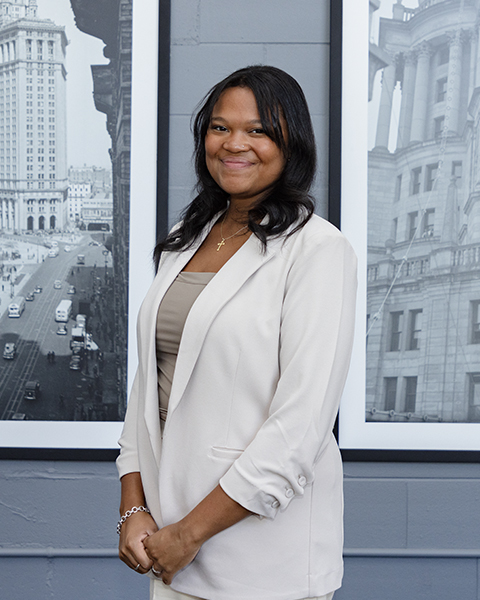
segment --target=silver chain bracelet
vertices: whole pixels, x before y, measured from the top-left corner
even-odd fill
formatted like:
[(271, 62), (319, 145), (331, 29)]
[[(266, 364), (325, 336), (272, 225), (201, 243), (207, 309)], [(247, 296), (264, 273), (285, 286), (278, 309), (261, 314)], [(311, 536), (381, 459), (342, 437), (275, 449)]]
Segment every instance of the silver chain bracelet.
[(127, 510), (123, 516), (120, 519), (117, 524), (117, 534), (120, 535), (122, 525), (127, 519), (129, 517), (139, 512), (143, 512), (150, 513), (150, 511), (147, 507), (143, 506), (135, 506), (128, 510)]

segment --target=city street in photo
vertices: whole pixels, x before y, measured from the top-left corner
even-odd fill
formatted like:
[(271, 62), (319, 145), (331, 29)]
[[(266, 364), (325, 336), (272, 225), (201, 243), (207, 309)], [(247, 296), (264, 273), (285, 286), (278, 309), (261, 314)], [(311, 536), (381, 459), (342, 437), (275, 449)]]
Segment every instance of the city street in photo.
[(126, 405), (128, 298), (132, 0), (122, 0), (108, 4), (75, 0), (20, 0), (0, 3), (0, 353), (0, 421), (123, 421)]

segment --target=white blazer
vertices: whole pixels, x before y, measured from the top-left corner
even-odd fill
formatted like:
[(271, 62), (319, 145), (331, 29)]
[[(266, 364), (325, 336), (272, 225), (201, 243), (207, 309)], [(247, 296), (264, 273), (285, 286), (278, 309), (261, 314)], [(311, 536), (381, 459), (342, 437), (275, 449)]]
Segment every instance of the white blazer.
[(288, 600), (323, 595), (340, 587), (342, 575), (343, 511), (341, 458), (332, 430), (349, 364), (353, 336), (356, 287), (356, 258), (350, 245), (336, 228), (316, 215), (292, 237), (269, 240), (266, 252), (253, 234), (213, 278), (191, 308), (181, 340), (163, 438), (160, 434), (155, 346), (156, 313), (162, 297), (208, 233), (213, 221), (195, 246), (187, 251), (163, 253), (159, 271), (140, 309), (138, 321), (139, 365), (130, 398), (117, 462), (120, 475), (140, 471), (148, 506), (159, 527), (178, 521), (190, 511), (219, 483), (228, 495), (255, 514), (206, 541), (194, 561), (174, 577), (173, 589), (210, 600)]

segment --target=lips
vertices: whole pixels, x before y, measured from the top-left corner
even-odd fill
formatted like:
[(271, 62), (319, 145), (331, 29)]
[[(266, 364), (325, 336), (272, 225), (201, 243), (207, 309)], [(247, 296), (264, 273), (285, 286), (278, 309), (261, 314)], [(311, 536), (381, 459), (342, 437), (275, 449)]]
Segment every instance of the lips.
[(251, 162), (245, 159), (237, 157), (227, 157), (220, 160), (227, 168), (236, 169), (241, 169), (246, 168), (252, 166)]

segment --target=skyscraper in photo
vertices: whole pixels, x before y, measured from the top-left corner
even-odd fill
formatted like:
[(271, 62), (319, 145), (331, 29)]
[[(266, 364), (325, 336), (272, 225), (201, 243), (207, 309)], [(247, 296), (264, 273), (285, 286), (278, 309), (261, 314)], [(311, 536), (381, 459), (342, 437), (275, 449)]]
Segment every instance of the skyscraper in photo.
[(37, 0), (0, 1), (0, 231), (12, 232), (24, 230), (63, 230), (68, 218), (66, 201), (68, 188), (66, 146), (66, 74), (65, 61), (67, 41), (64, 27), (55, 25), (51, 20), (37, 18)]

